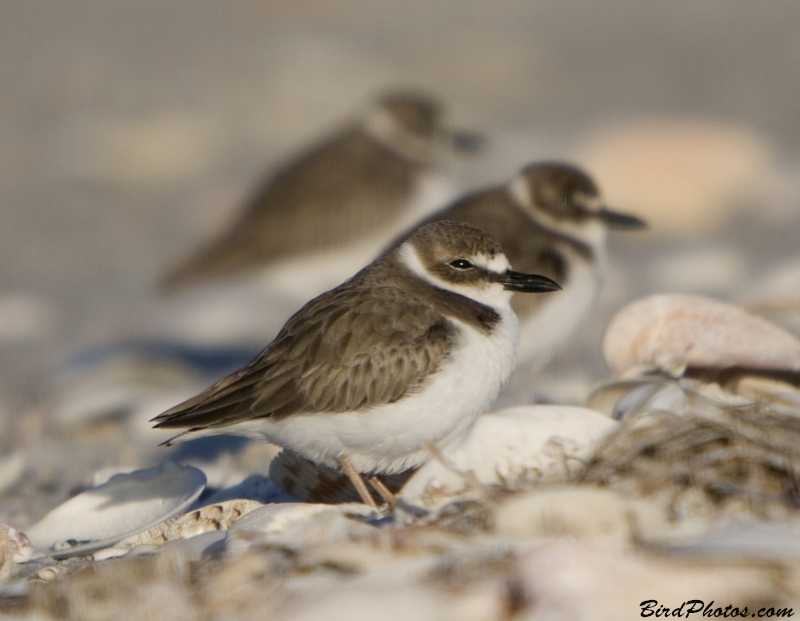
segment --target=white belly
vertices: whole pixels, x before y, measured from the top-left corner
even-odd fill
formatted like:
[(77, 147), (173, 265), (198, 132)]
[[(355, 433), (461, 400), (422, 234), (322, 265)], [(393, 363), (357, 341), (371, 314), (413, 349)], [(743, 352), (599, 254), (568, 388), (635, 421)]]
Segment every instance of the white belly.
[(431, 457), (425, 446), (429, 443), (445, 448), (463, 440), (480, 414), (486, 411), (513, 370), (518, 332), (517, 317), (508, 309), (489, 337), (463, 324), (461, 341), (449, 360), (420, 392), (392, 404), (375, 407), (369, 410), (344, 413), (321, 413), (293, 415), (281, 420), (262, 419), (233, 426), (225, 431), (266, 439), (276, 444), (290, 448), (312, 461), (338, 468), (338, 458), (345, 453), (359, 472), (395, 473), (420, 465)]
[(528, 316), (519, 318), (520, 326), (520, 345), (518, 355), (519, 365), (526, 364), (526, 370), (537, 370), (546, 364), (563, 344), (572, 336), (594, 304), (598, 295), (603, 258), (599, 257), (597, 263), (590, 263), (584, 260), (576, 261), (571, 265), (569, 280), (562, 291), (549, 294), (547, 300)]

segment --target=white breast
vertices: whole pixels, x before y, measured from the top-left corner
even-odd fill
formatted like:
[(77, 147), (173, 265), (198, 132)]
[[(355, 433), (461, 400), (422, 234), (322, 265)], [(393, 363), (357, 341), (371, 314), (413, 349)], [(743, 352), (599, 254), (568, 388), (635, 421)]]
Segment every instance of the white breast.
[(521, 335), (518, 359), (520, 365), (526, 364), (526, 370), (537, 370), (549, 361), (561, 346), (572, 336), (594, 304), (598, 295), (604, 261), (604, 257), (598, 253), (594, 262), (581, 257), (574, 257), (570, 263), (569, 279), (562, 290), (548, 295), (547, 299), (528, 315), (519, 317)]
[(274, 443), (294, 450), (313, 461), (337, 468), (339, 455), (347, 454), (358, 471), (365, 473), (371, 472), (388, 473), (399, 472), (421, 464), (431, 456), (425, 446), (429, 443), (445, 448), (463, 440), (480, 414), (486, 411), (513, 370), (518, 332), (517, 320), (510, 308), (501, 313), (502, 318), (489, 336), (465, 324), (459, 324), (460, 340), (451, 357), (421, 391), (392, 404), (375, 407), (368, 410), (344, 413), (321, 413), (294, 415), (278, 421), (264, 419), (235, 425), (230, 431), (267, 439)]

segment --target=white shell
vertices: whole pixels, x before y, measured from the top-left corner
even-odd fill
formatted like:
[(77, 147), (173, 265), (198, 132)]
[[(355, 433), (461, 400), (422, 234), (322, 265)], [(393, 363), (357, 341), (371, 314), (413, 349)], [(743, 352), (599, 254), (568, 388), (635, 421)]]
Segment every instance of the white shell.
[(27, 532), (34, 548), (45, 555), (61, 558), (85, 554), (108, 547), (127, 537), (146, 530), (180, 513), (190, 506), (206, 486), (206, 478), (202, 471), (189, 466), (181, 466), (168, 462), (155, 467), (114, 476), (105, 483), (72, 498), (50, 512), (39, 522), (29, 528)]
[(235, 554), (246, 550), (253, 543), (260, 545), (265, 543), (293, 549), (303, 548), (314, 545), (348, 540), (354, 537), (370, 534), (377, 529), (365, 523), (347, 517), (347, 515), (359, 515), (363, 517), (377, 517), (378, 515), (373, 509), (361, 504), (349, 504), (335, 505), (304, 503), (282, 503), (263, 506), (249, 513), (232, 525), (226, 539), (226, 548)]
[(763, 319), (734, 306), (704, 297), (680, 294), (661, 294), (638, 300), (619, 311), (608, 327), (604, 341), (604, 358), (618, 375), (640, 367), (656, 367), (673, 374), (681, 374), (685, 367), (714, 368), (740, 367), (754, 369), (772, 369), (788, 371), (800, 371), (800, 342), (794, 336)]
[(585, 408), (566, 406), (520, 406), (480, 416), (466, 441), (441, 456), (448, 462), (444, 465), (439, 458), (432, 459), (413, 475), (399, 496), (405, 504), (430, 508), (438, 505), (442, 500), (464, 492), (475, 485), (500, 485), (511, 488), (536, 482), (562, 482), (568, 480), (577, 469), (592, 453), (597, 443), (617, 426), (616, 422), (597, 412)]

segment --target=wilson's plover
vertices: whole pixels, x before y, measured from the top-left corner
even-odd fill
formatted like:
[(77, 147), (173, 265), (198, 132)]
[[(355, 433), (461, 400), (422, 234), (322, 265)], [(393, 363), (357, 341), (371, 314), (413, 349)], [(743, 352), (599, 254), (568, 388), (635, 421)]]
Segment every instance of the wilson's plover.
[(548, 277), (512, 271), (499, 245), (489, 233), (465, 224), (444, 221), (424, 226), (395, 250), (380, 257), (343, 284), (309, 302), (289, 320), (272, 343), (250, 364), (154, 419), (158, 428), (186, 428), (177, 438), (213, 433), (230, 433), (269, 440), (319, 464), (344, 469), (367, 504), (373, 502), (358, 474), (392, 474), (418, 466), (428, 459), (431, 451), (463, 440), (479, 414), (487, 409), (514, 368), (519, 333), (517, 319), (511, 307), (512, 292), (544, 292), (557, 290), (561, 287)]
[[(597, 186), (585, 172), (569, 164), (546, 162), (526, 166), (507, 184), (468, 195), (429, 217), (423, 223), (445, 220), (464, 222), (490, 232), (500, 244), (514, 270), (545, 275), (562, 284), (564, 292), (556, 296), (516, 296), (511, 305), (519, 319), (522, 334), (517, 360), (532, 370), (539, 368), (550, 359), (557, 349), (577, 328), (597, 297), (606, 262), (606, 234), (609, 229), (642, 229), (647, 224), (636, 216), (611, 211), (605, 206)], [(413, 233), (413, 229), (398, 238), (390, 248), (397, 247)]]
[(176, 266), (162, 282), (167, 289), (235, 275), (251, 275), (284, 296), (304, 301), (335, 286), (368, 263), (401, 231), (453, 198), (455, 193), (440, 166), (454, 154), (474, 152), (482, 141), (476, 134), (455, 130), (447, 124), (442, 106), (429, 96), (411, 90), (386, 93), (368, 106), (361, 118), (316, 145), (272, 175), (253, 197), (233, 227)]

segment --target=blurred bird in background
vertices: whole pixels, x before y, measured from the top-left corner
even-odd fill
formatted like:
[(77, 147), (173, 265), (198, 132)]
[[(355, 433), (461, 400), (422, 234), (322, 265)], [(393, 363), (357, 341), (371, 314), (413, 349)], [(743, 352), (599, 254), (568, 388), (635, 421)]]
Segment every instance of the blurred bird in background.
[(369, 263), (394, 236), (455, 196), (440, 166), (457, 155), (475, 153), (483, 142), (478, 134), (454, 129), (447, 123), (442, 105), (430, 95), (410, 90), (396, 90), (377, 97), (358, 120), (313, 147), (275, 173), (252, 198), (237, 221), (225, 233), (207, 243), (168, 272), (162, 283), (166, 291), (224, 278), (257, 274), (259, 279), (278, 292), (303, 301), (333, 287)]
[[(573, 165), (555, 162), (529, 164), (506, 184), (467, 195), (427, 218), (421, 224), (443, 220), (468, 223), (489, 232), (497, 239), (514, 270), (544, 275), (558, 282), (564, 288), (560, 296), (514, 296), (512, 306), (520, 321), (521, 339), (517, 362), (531, 371), (542, 367), (577, 329), (597, 298), (606, 264), (606, 236), (609, 229), (634, 230), (646, 227), (645, 222), (636, 216), (612, 211), (605, 206), (598, 187), (589, 175)], [(393, 250), (413, 234), (416, 227), (401, 236), (390, 246)]]

